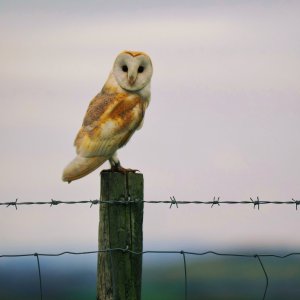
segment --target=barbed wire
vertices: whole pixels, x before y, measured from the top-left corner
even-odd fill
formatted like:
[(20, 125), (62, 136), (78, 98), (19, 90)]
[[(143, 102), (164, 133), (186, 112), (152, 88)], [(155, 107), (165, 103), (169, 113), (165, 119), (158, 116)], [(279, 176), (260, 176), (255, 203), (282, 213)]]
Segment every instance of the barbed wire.
[(37, 269), (39, 281), (40, 299), (43, 300), (42, 275), (40, 261), (40, 257), (56, 257), (64, 255), (84, 255), (101, 253), (105, 252), (110, 254), (113, 252), (129, 253), (134, 255), (157, 254), (178, 254), (182, 255), (183, 260), (184, 276), (184, 299), (187, 300), (188, 298), (188, 273), (186, 259), (187, 255), (199, 256), (212, 255), (228, 257), (251, 258), (257, 259), (260, 267), (263, 272), (265, 280), (265, 285), (262, 298), (264, 300), (266, 297), (269, 285), (269, 276), (263, 263), (263, 258), (269, 258), (284, 259), (293, 256), (300, 256), (300, 252), (294, 252), (283, 255), (275, 254), (257, 254), (229, 253), (223, 253), (212, 251), (199, 252), (195, 252), (180, 250), (148, 250), (140, 252), (133, 251), (127, 247), (125, 248), (111, 248), (100, 250), (79, 252), (67, 251), (62, 252), (58, 253), (41, 253), (19, 254), (8, 254), (0, 255), (0, 258), (8, 258), (27, 257), (31, 256), (36, 257), (37, 261)]
[(177, 208), (181, 205), (195, 204), (196, 205), (211, 205), (211, 208), (217, 205), (221, 207), (221, 204), (234, 205), (240, 204), (245, 205), (253, 205), (253, 208), (256, 208), (260, 209), (260, 205), (265, 205), (269, 204), (276, 205), (294, 205), (297, 211), (300, 204), (300, 200), (296, 200), (293, 198), (288, 201), (272, 201), (260, 200), (258, 196), (255, 200), (250, 197), (250, 200), (242, 201), (221, 201), (219, 196), (218, 198), (214, 197), (212, 201), (178, 201), (173, 195), (170, 200), (164, 201), (156, 201), (146, 200), (132, 199), (129, 197), (118, 200), (97, 200), (99, 199), (92, 200), (70, 201), (55, 200), (40, 202), (42, 201), (32, 202), (18, 202), (18, 198), (14, 201), (8, 202), (0, 202), (0, 206), (13, 207), (16, 209), (20, 206), (25, 205), (50, 205), (50, 207), (55, 206), (62, 204), (70, 205), (79, 204), (90, 204), (90, 208), (94, 205), (109, 204), (116, 204), (127, 205), (136, 203), (157, 204), (170, 204), (170, 209), (174, 204)]
[[(120, 251), (124, 253), (130, 253), (134, 255), (144, 255), (149, 253), (160, 254), (179, 254), (183, 256), (184, 279), (184, 299), (188, 300), (188, 282), (186, 256), (188, 255), (201, 256), (210, 254), (218, 256), (236, 257), (245, 258), (256, 258), (263, 273), (265, 280), (265, 285), (262, 299), (266, 298), (269, 285), (269, 277), (262, 260), (264, 258), (270, 257), (282, 259), (292, 256), (300, 255), (300, 252), (289, 253), (285, 255), (267, 254), (245, 254), (223, 253), (212, 251), (201, 252), (177, 251), (151, 250), (140, 252), (135, 252), (127, 248), (116, 248), (93, 251), (79, 252), (66, 251), (64, 252), (54, 254), (48, 253), (38, 253), (9, 255), (0, 255), (0, 258), (33, 256), (36, 257), (39, 280), (40, 299), (43, 300), (42, 278), (41, 274), (40, 257), (47, 256), (61, 256), (66, 254), (73, 255), (93, 254), (103, 252), (109, 252)], [(134, 199), (130, 197), (123, 198), (119, 200), (101, 200), (97, 199), (93, 200), (71, 201), (64, 201), (51, 199), (51, 201), (23, 202), (18, 202), (18, 200), (7, 202), (0, 202), (0, 206), (13, 207), (16, 209), (20, 206), (25, 205), (50, 205), (50, 207), (62, 204), (70, 205), (77, 204), (90, 204), (90, 208), (95, 205), (101, 205), (105, 204), (116, 205), (128, 205), (136, 203), (157, 204), (169, 204), (171, 209), (174, 204), (177, 208), (181, 205), (193, 204), (198, 205), (210, 205), (212, 209), (215, 206), (223, 204), (234, 205), (238, 204), (245, 205), (251, 205), (259, 210), (261, 205), (271, 204), (274, 205), (295, 205), (297, 211), (300, 200), (296, 200), (293, 198), (289, 201), (270, 201), (260, 200), (258, 196), (254, 199), (250, 197), (250, 200), (242, 201), (221, 201), (219, 197), (214, 197), (212, 201), (177, 201), (174, 195), (169, 200), (165, 201), (153, 201)]]

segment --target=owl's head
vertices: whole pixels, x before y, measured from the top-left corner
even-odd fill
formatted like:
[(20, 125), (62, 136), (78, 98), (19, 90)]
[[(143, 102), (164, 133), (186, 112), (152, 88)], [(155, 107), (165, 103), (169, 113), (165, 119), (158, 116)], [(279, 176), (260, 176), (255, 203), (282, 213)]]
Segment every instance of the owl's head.
[(142, 89), (150, 83), (153, 71), (152, 65), (150, 57), (146, 54), (142, 52), (128, 51), (122, 51), (117, 57), (114, 63), (113, 70), (112, 72), (118, 83), (122, 88), (128, 91), (138, 91)]

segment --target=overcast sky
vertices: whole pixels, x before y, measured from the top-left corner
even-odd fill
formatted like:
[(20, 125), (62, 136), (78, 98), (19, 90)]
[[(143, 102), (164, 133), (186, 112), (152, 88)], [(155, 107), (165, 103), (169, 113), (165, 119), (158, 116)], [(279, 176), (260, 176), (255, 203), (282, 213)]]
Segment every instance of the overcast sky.
[[(0, 103), (1, 165), (0, 201), (48, 201), (52, 198), (62, 200), (88, 200), (99, 198), (99, 170), (69, 185), (60, 181), (63, 167), (75, 156), (73, 142), (90, 100), (102, 87), (110, 71), (116, 55), (122, 50), (143, 50), (151, 56), (153, 63), (152, 98), (142, 130), (136, 133), (127, 146), (118, 152), (123, 166), (140, 169), (145, 179), (145, 200), (167, 200), (173, 195), (179, 200), (212, 200), (214, 196), (220, 196), (222, 200), (245, 200), (258, 196), (263, 200), (288, 200), (300, 198), (300, 141), (299, 137), (300, 119), (300, 6), (298, 1), (166, 1), (162, 7), (160, 1), (130, 2), (70, 1), (0, 1)], [(170, 209), (168, 205), (145, 205), (144, 240), (146, 249), (175, 247), (186, 250), (190, 247), (201, 249), (258, 248), (265, 246), (296, 249), (300, 247), (300, 240), (295, 233), (300, 221), (300, 212), (289, 206), (264, 206), (258, 211), (249, 206), (226, 206), (216, 207), (188, 205)], [(0, 208), (0, 253), (51, 250), (55, 251), (75, 249), (88, 250), (97, 248), (98, 207), (78, 206), (38, 207)]]

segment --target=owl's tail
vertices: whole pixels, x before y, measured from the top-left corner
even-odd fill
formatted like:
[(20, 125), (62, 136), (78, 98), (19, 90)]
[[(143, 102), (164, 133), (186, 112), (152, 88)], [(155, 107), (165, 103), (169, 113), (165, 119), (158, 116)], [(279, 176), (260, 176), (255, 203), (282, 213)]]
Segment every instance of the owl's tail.
[(88, 158), (77, 155), (65, 168), (63, 172), (62, 179), (62, 180), (67, 182), (70, 183), (71, 181), (76, 180), (85, 176), (95, 170), (107, 160), (107, 157), (92, 157)]

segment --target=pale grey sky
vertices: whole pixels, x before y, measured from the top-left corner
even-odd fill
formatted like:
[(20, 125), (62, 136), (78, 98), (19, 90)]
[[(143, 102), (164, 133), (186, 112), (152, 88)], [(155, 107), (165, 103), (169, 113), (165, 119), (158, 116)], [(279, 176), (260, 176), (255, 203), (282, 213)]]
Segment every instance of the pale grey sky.
[[(215, 196), (220, 196), (222, 200), (247, 200), (258, 195), (264, 200), (287, 200), (300, 197), (299, 172), (300, 84), (300, 38), (299, 1), (264, 1), (192, 2), (182, 8), (180, 4), (160, 6), (158, 1), (150, 1), (145, 8), (132, 2), (126, 7), (115, 2), (106, 7), (93, 1), (82, 4), (78, 1), (49, 2), (2, 2), (0, 25), (0, 86), (1, 180), (0, 201), (48, 201), (52, 198), (63, 200), (86, 200), (99, 198), (99, 171), (69, 185), (60, 181), (62, 169), (74, 156), (73, 140), (80, 126), (89, 101), (101, 88), (108, 75), (117, 54), (125, 49), (146, 51), (151, 56), (154, 66), (151, 101), (142, 130), (136, 133), (128, 145), (118, 153), (123, 165), (141, 170), (145, 178), (145, 200), (168, 200), (172, 194), (179, 200), (211, 200)], [(145, 205), (144, 235), (146, 248), (167, 248), (171, 245), (184, 249), (190, 246), (205, 249), (272, 246), (277, 247), (300, 247), (300, 241), (292, 230), (299, 226), (300, 216), (294, 207), (279, 207), (263, 206), (259, 212), (248, 206), (221, 207), (187, 206), (169, 209), (167, 205)], [(56, 207), (22, 207), (18, 209), (0, 207), (0, 252), (30, 251), (97, 248), (98, 208), (86, 206)]]

